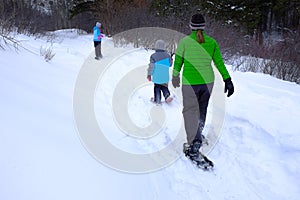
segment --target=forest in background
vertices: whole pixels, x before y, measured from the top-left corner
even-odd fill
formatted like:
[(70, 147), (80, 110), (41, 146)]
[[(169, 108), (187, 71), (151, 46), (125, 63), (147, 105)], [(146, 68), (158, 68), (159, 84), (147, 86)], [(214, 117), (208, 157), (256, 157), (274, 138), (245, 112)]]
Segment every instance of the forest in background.
[[(237, 70), (267, 73), (282, 79), (300, 83), (300, 2), (296, 0), (213, 0), (209, 1), (193, 0), (0, 0), (0, 35), (0, 47), (4, 50), (8, 40), (15, 41), (9, 36), (9, 32), (15, 32), (36, 35), (44, 34), (49, 31), (71, 28), (76, 28), (84, 30), (90, 33), (96, 21), (100, 21), (103, 25), (104, 33), (109, 36), (119, 35), (124, 31), (144, 27), (159, 27), (171, 29), (186, 34), (190, 33), (189, 22), (191, 15), (199, 10), (205, 16), (207, 23), (206, 32), (217, 40), (221, 48), (224, 58), (228, 64), (232, 64)], [(139, 38), (125, 33), (122, 37), (129, 43), (134, 43), (136, 47), (142, 46), (146, 48), (151, 48), (150, 41), (151, 34), (139, 34)], [(120, 42), (120, 36), (114, 40)], [(139, 41), (148, 41), (143, 43)], [(174, 41), (170, 36), (170, 40)]]

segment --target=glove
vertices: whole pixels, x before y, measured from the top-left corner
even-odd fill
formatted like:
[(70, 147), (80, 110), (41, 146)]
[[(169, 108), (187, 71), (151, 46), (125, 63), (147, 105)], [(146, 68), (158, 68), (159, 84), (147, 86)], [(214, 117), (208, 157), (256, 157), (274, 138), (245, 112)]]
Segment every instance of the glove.
[(147, 77), (148, 81), (149, 81), (153, 80), (151, 79), (151, 75), (148, 75)]
[(227, 98), (228, 97), (230, 97), (234, 92), (234, 88), (233, 84), (231, 80), (231, 78), (227, 78), (229, 79), (224, 80), (225, 84), (224, 93), (227, 93), (228, 90)]
[(178, 74), (177, 76), (173, 76), (172, 79), (172, 84), (174, 88), (179, 87), (180, 87), (180, 78)]

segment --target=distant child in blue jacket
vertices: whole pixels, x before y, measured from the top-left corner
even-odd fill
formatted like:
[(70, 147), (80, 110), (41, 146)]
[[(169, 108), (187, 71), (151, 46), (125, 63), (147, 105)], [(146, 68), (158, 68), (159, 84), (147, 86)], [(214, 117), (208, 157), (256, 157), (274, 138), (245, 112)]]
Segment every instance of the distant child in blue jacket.
[(95, 59), (100, 60), (98, 59), (102, 58), (101, 47), (101, 43), (103, 35), (102, 36), (101, 23), (99, 22), (97, 22), (95, 27), (93, 29), (94, 37), (93, 41), (94, 39), (95, 55), (96, 55)]
[(160, 104), (161, 102), (161, 92), (162, 92), (165, 99), (165, 102), (168, 103), (172, 101), (174, 99), (170, 96), (170, 92), (168, 88), (169, 76), (169, 69), (172, 65), (172, 59), (169, 53), (165, 51), (165, 42), (162, 40), (157, 40), (155, 44), (155, 46), (156, 52), (151, 55), (148, 69), (147, 78), (148, 80), (153, 82), (154, 84), (154, 96), (153, 100), (156, 104)]

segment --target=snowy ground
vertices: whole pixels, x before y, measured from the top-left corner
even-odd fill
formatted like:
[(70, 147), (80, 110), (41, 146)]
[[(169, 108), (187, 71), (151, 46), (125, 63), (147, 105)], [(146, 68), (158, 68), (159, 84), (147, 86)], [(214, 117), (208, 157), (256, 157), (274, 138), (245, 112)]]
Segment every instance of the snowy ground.
[[(1, 51), (0, 66), (0, 199), (4, 200), (103, 199), (157, 199), (192, 200), (209, 199), (218, 200), (223, 199), (280, 200), (284, 199), (295, 200), (300, 198), (299, 182), (300, 178), (300, 123), (300, 86), (293, 83), (287, 82), (262, 74), (231, 72), (237, 93), (226, 100), (226, 113), (221, 138), (209, 156), (216, 164), (213, 172), (205, 172), (195, 168), (182, 156), (173, 163), (160, 170), (147, 173), (136, 174), (120, 172), (98, 162), (84, 147), (77, 131), (73, 113), (73, 98), (77, 77), (86, 59), (93, 55), (92, 35), (79, 35), (74, 32), (57, 32), (57, 37), (52, 41), (55, 57), (48, 63), (39, 55), (40, 47), (50, 47), (48, 38), (38, 38), (16, 35), (26, 49)], [(95, 103), (96, 117), (105, 132), (112, 132), (107, 138), (125, 151), (137, 153), (155, 151), (175, 138), (174, 133), (178, 127), (176, 123), (180, 119), (180, 97), (169, 106), (163, 105), (167, 118), (162, 133), (149, 140), (142, 140), (122, 135), (112, 119), (111, 109), (112, 103), (110, 99), (116, 80), (122, 76), (123, 70), (129, 70), (138, 65), (146, 65), (152, 52), (140, 49), (135, 51), (129, 56), (124, 56), (116, 61), (119, 69), (111, 68), (98, 84)], [(153, 105), (147, 101), (152, 92), (150, 86), (134, 93), (128, 106), (131, 110), (130, 115), (133, 121), (139, 126), (146, 126), (150, 122), (148, 112)], [(114, 47), (111, 40), (105, 39), (103, 44), (105, 60), (121, 49)], [(208, 120), (208, 127), (213, 123)]]

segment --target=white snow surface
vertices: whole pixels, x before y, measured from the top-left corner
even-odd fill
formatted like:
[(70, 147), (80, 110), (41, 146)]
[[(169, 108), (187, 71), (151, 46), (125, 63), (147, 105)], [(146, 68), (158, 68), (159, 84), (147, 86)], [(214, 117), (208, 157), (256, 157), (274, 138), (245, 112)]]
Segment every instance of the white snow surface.
[[(222, 200), (238, 200), (242, 199), (253, 200), (300, 200), (300, 93), (300, 85), (276, 79), (268, 75), (230, 71), (235, 87), (235, 94), (226, 100), (226, 108), (225, 119), (220, 140), (208, 156), (215, 162), (215, 168), (212, 172), (203, 171), (195, 167), (183, 156), (170, 165), (158, 171), (139, 174), (125, 173), (109, 168), (93, 158), (82, 145), (75, 126), (73, 112), (73, 96), (76, 79), (85, 60), (94, 51), (92, 35), (78, 35), (70, 30), (54, 32), (58, 36), (51, 42), (55, 57), (48, 63), (39, 54), (39, 48), (52, 46), (46, 38), (38, 38), (21, 35), (16, 35), (22, 46), (18, 51), (11, 48), (1, 52), (0, 63), (0, 200), (63, 200), (67, 199), (78, 200), (87, 199), (91, 200), (102, 199), (121, 200), (119, 199), (158, 200), (172, 199), (177, 200)], [(163, 145), (165, 139), (134, 141), (137, 139), (124, 140), (124, 136), (115, 134), (118, 129), (108, 118), (105, 129), (112, 132), (111, 140), (115, 140), (119, 147), (128, 151), (154, 151), (153, 142)], [(143, 126), (149, 123), (147, 111), (152, 104), (147, 101), (142, 101), (138, 98), (149, 99), (153, 89), (149, 87), (149, 91), (144, 90), (129, 102), (132, 118), (138, 125)], [(133, 52), (137, 56), (123, 57), (117, 61), (121, 69), (130, 69), (132, 62), (148, 65), (152, 51), (140, 49)], [(163, 105), (169, 113), (168, 118), (170, 138), (172, 139), (172, 130), (178, 128), (176, 122), (182, 111), (178, 108), (179, 102), (174, 101), (170, 106)], [(109, 99), (111, 87), (116, 84), (113, 76), (105, 81), (111, 85), (98, 88), (103, 97), (96, 97), (104, 108), (111, 106)], [(104, 60), (117, 49), (109, 38), (103, 38)], [(100, 116), (110, 117), (109, 109), (102, 109)]]

